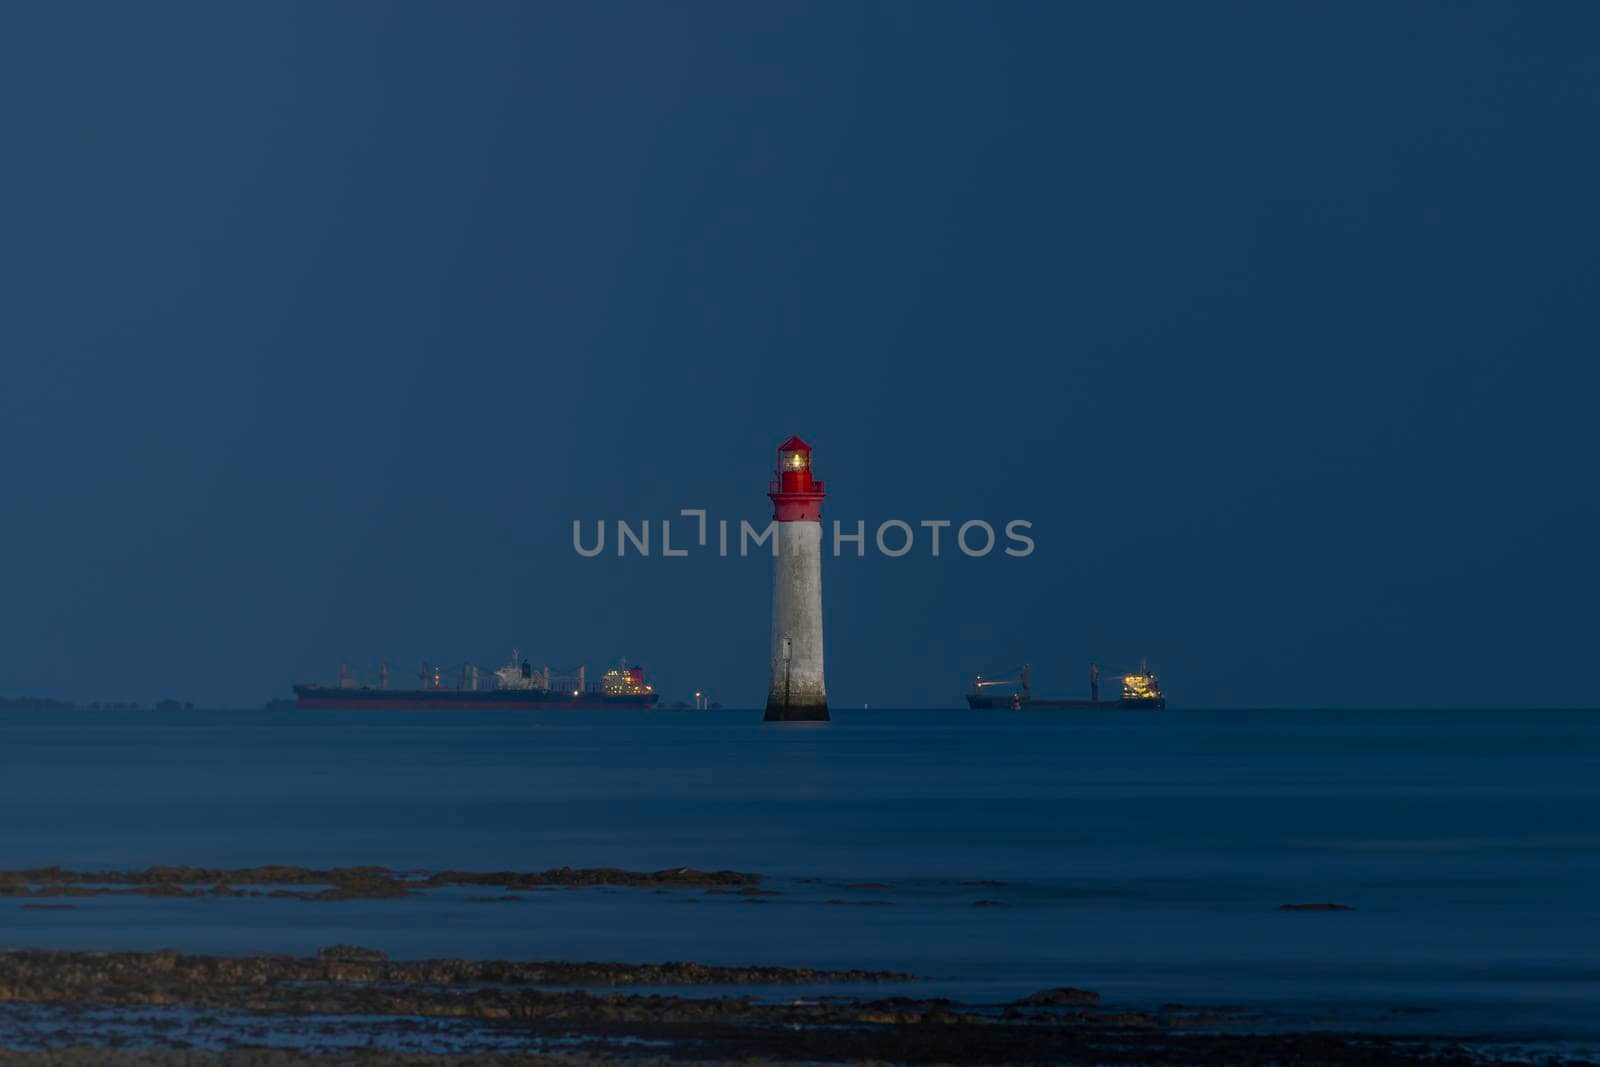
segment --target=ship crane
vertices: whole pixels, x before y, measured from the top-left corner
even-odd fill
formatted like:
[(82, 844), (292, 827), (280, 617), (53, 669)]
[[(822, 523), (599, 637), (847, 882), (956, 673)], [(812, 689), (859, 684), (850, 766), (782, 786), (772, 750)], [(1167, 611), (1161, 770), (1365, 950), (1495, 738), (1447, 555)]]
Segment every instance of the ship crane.
[(1026, 663), (1015, 671), (1015, 676), (997, 679), (986, 679), (982, 674), (975, 677), (975, 688), (979, 690), (989, 687), (1019, 685), (1025, 694), (1031, 690), (1031, 667)]

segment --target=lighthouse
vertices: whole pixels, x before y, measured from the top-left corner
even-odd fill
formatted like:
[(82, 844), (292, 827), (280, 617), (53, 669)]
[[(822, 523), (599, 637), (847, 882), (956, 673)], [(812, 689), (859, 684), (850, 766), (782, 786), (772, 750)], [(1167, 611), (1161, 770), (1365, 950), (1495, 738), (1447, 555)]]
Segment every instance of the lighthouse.
[(811, 447), (796, 435), (779, 445), (777, 470), (768, 492), (774, 506), (775, 544), (770, 687), (764, 721), (829, 721), (823, 666), (821, 597), (821, 502), (825, 494), (823, 482), (813, 479)]

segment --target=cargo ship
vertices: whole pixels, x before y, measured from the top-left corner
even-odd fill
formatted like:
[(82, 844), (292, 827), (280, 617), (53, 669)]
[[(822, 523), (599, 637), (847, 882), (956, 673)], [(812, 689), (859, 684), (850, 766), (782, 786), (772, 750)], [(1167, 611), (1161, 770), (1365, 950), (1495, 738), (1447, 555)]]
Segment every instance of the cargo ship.
[(1025, 663), (1016, 677), (996, 679), (979, 676), (975, 679), (973, 691), (965, 695), (971, 709), (1064, 709), (1131, 708), (1163, 709), (1167, 705), (1157, 677), (1150, 672), (1142, 659), (1139, 670), (1122, 675), (1121, 699), (1101, 701), (1100, 692), (1100, 666), (1091, 662), (1089, 670), (1090, 695), (1088, 699), (1034, 696), (1031, 686), (1031, 667)]
[(526, 710), (557, 709), (653, 708), (659, 699), (640, 667), (627, 665), (625, 661), (606, 671), (598, 683), (589, 683), (584, 666), (563, 676), (545, 667), (536, 669), (514, 649), (508, 664), (484, 677), (476, 665), (464, 665), (447, 681), (445, 669), (422, 666), (416, 688), (390, 688), (388, 664), (381, 665), (376, 686), (360, 682), (345, 665), (341, 665), (337, 684), (294, 684), (297, 708), (312, 710), (427, 709), (453, 710), (506, 709)]

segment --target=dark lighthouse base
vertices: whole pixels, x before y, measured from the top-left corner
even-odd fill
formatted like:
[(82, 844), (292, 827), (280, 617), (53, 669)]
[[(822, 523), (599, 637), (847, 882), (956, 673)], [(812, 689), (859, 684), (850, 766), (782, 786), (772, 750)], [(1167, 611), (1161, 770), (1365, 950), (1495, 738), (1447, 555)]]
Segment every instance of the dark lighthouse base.
[(786, 702), (781, 699), (769, 698), (763, 722), (831, 722), (826, 701), (804, 703), (792, 700)]

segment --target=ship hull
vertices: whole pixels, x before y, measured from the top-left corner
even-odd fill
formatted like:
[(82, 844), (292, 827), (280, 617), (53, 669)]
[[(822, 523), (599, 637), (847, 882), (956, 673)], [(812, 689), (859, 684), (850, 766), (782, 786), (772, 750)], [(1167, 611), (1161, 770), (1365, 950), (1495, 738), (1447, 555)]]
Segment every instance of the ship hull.
[[(1126, 699), (1103, 701), (1084, 699), (1029, 698), (1021, 701), (1015, 706), (1020, 710), (1053, 709), (1165, 709), (1166, 703), (1164, 698)], [(1010, 696), (991, 696), (980, 694), (967, 694), (966, 699), (971, 709), (988, 709), (1011, 710), (1013, 706)]]
[(558, 710), (651, 709), (660, 697), (656, 693), (637, 694), (573, 693), (547, 690), (406, 690), (347, 688), (296, 685), (294, 689), (297, 709), (310, 710)]

